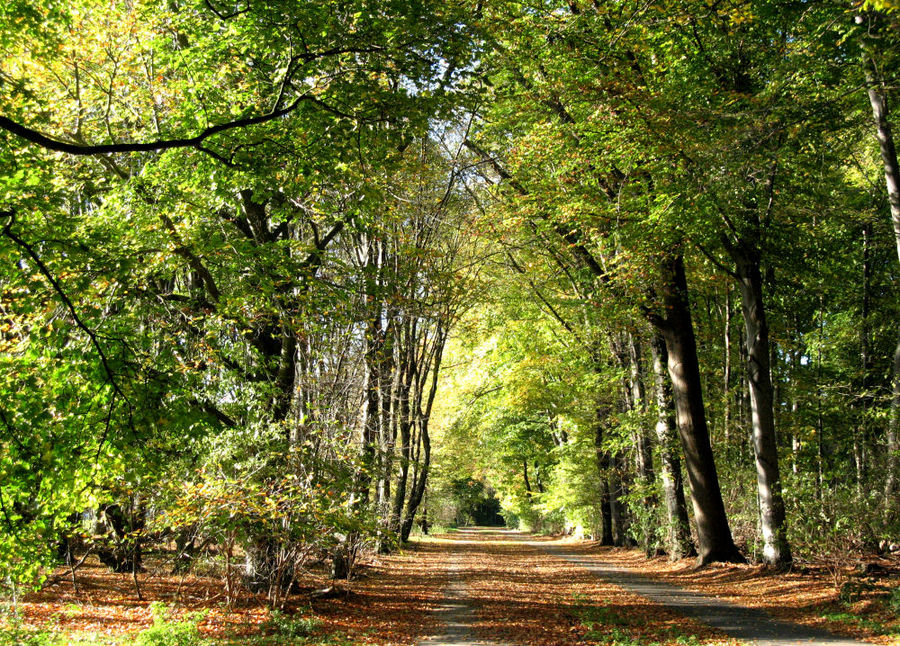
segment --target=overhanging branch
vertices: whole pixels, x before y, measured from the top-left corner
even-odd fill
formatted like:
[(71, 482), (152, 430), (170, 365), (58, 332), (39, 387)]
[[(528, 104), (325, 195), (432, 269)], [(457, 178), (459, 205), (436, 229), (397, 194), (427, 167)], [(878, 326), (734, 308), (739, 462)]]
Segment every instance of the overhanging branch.
[(94, 145), (73, 143), (55, 139), (0, 114), (0, 128), (48, 150), (79, 156), (85, 156), (135, 152), (156, 152), (180, 148), (193, 148), (212, 155), (220, 161), (224, 160), (203, 146), (204, 141), (214, 135), (231, 130), (243, 128), (268, 122), (291, 113), (305, 100), (313, 100), (309, 95), (303, 95), (294, 100), (291, 104), (283, 108), (273, 110), (265, 114), (235, 120), (207, 127), (194, 137), (166, 139), (149, 142), (138, 142)]

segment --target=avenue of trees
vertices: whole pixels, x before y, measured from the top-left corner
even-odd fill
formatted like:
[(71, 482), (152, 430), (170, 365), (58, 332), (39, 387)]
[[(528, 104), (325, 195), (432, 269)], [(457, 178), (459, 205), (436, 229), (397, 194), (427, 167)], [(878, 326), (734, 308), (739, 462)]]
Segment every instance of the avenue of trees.
[(894, 140), (900, 18), (892, 2), (666, 1), (344, 0), (320, 3), (198, 0), (13, 2), (0, 7), (0, 584), (13, 594), (40, 581), (51, 566), (93, 553), (115, 571), (137, 574), (147, 553), (166, 549), (173, 571), (186, 571), (200, 553), (217, 557), (230, 600), (242, 589), (262, 591), (280, 605), (306, 563), (326, 562), (335, 577), (350, 577), (360, 549), (391, 551), (419, 527), (459, 519), (461, 504), (496, 518), (486, 491), (495, 491), (508, 523), (539, 530), (579, 529), (600, 541), (709, 562), (752, 560), (778, 567), (848, 550), (891, 550), (900, 542), (900, 174)]

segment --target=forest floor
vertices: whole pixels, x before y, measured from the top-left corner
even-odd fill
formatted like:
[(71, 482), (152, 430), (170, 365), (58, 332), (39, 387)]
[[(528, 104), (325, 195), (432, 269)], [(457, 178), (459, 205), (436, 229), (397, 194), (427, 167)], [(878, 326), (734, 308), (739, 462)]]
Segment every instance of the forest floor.
[[(711, 565), (697, 571), (689, 560), (672, 564), (663, 558), (649, 559), (634, 549), (601, 548), (592, 542), (536, 536), (505, 530), (472, 529), (418, 539), (400, 554), (372, 558), (360, 568), (360, 577), (344, 585), (337, 598), (310, 600), (308, 593), (295, 595), (282, 613), (270, 615), (263, 598), (244, 595), (232, 609), (226, 608), (220, 579), (210, 576), (175, 577), (152, 571), (139, 575), (143, 600), (139, 600), (130, 576), (111, 574), (89, 560), (77, 571), (77, 590), (65, 571), (60, 571), (49, 586), (19, 602), (17, 620), (0, 617), (0, 644), (131, 644), (154, 623), (151, 602), (162, 602), (174, 609), (168, 623), (158, 624), (161, 632), (177, 633), (186, 613), (201, 612), (194, 620), (200, 634), (191, 640), (147, 642), (173, 644), (361, 644), (400, 645), (531, 644), (537, 646), (603, 644), (624, 646), (726, 644), (742, 644), (721, 629), (768, 644), (796, 643), (772, 637), (770, 615), (793, 625), (806, 626), (876, 643), (900, 645), (900, 619), (889, 603), (889, 591), (900, 585), (900, 571), (888, 569), (881, 580), (861, 579), (843, 603), (828, 572), (775, 573), (750, 565)], [(716, 630), (700, 620), (734, 606), (765, 610), (766, 616), (743, 610), (727, 614)], [(325, 577), (311, 573), (303, 582), (306, 592), (331, 584)], [(796, 632), (782, 635), (810, 643), (827, 643), (823, 632), (798, 636)], [(732, 631), (735, 620), (752, 632)], [(673, 608), (683, 596), (687, 605)]]

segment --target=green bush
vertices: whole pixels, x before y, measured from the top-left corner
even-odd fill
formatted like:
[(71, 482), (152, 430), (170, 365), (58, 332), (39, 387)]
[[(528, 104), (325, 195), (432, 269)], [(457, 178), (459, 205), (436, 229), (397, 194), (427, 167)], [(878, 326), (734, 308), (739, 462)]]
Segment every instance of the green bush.
[(208, 642), (200, 634), (198, 626), (204, 615), (203, 613), (191, 613), (178, 622), (173, 617), (173, 610), (158, 602), (151, 605), (154, 621), (152, 626), (138, 634), (135, 644), (139, 646), (197, 646)]
[(273, 610), (268, 621), (264, 624), (263, 629), (267, 633), (276, 635), (282, 637), (295, 639), (309, 637), (322, 626), (322, 621), (316, 617), (305, 615), (290, 615), (278, 610)]
[(887, 601), (887, 605), (900, 617), (900, 586), (891, 589), (888, 595)]

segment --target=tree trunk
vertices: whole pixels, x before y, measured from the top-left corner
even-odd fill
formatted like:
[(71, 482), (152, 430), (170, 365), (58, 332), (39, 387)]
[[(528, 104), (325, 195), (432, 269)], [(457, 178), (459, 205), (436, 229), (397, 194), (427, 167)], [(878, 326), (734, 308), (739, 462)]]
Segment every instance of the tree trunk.
[(424, 411), (417, 407), (418, 427), (423, 449), (422, 466), (417, 480), (410, 495), (401, 529), (401, 541), (406, 543), (411, 532), (417, 510), (424, 496), (430, 467), (431, 448), (429, 430), (429, 423), (438, 384), (438, 380), (447, 333), (439, 322), (436, 329), (431, 369), (431, 383)]
[(411, 429), (412, 421), (410, 401), (410, 396), (415, 369), (414, 361), (415, 349), (414, 323), (413, 328), (406, 338), (405, 359), (401, 370), (402, 374), (398, 403), (398, 417), (400, 440), (400, 453), (398, 477), (395, 489), (390, 524), (392, 531), (400, 534), (402, 514), (407, 492), (408, 475), (411, 458)]
[(853, 449), (856, 477), (857, 496), (862, 499), (864, 492), (864, 485), (868, 471), (869, 415), (873, 399), (870, 393), (870, 375), (872, 367), (871, 356), (871, 336), (869, 322), (871, 301), (870, 288), (871, 282), (870, 231), (868, 223), (864, 223), (862, 229), (862, 277), (860, 331), (860, 369), (859, 390), (862, 394), (857, 398), (855, 406), (858, 413), (858, 424), (853, 443)]
[(900, 166), (898, 160), (890, 122), (887, 98), (881, 76), (872, 57), (868, 54), (864, 54), (864, 70), (868, 96), (872, 110), (884, 171), (886, 186), (898, 256), (900, 260)]
[(732, 424), (732, 398), (731, 385), (732, 381), (731, 370), (731, 349), (732, 341), (731, 337), (732, 319), (733, 318), (730, 293), (730, 288), (727, 288), (725, 295), (725, 317), (724, 340), (724, 373), (723, 377), (724, 399), (724, 410), (723, 433), (724, 443), (727, 449), (730, 443), (731, 430)]
[[(886, 188), (895, 238), (897, 253), (900, 260), (900, 166), (893, 137), (886, 91), (881, 75), (871, 52), (863, 51), (863, 64), (868, 96), (871, 107), (884, 170)], [(898, 485), (898, 428), (900, 428), (900, 340), (894, 354), (891, 415), (887, 435), (887, 446), (888, 456), (885, 492), (890, 510), (897, 510)], [(874, 11), (870, 14), (880, 18)]]
[(528, 475), (528, 466), (527, 459), (523, 459), (523, 474), (526, 496), (529, 501), (533, 498), (533, 494)]
[(430, 468), (430, 462), (431, 450), (429, 433), (426, 425), (421, 428), (421, 436), (423, 448), (423, 452), (422, 465), (407, 504), (406, 514), (404, 516), (401, 528), (400, 538), (403, 543), (408, 541), (419, 505), (422, 501), (427, 483), (427, 478)]
[(658, 334), (654, 336), (652, 347), (657, 409), (657, 422), (655, 427), (660, 456), (661, 469), (660, 474), (663, 486), (667, 518), (667, 549), (670, 560), (674, 561), (696, 553), (691, 541), (686, 501), (684, 496), (682, 472), (676, 448), (677, 436), (675, 425), (675, 412), (669, 379), (665, 369), (668, 359), (664, 339)]
[(792, 558), (787, 539), (785, 510), (782, 496), (774, 415), (773, 388), (771, 379), (769, 335), (762, 290), (759, 252), (744, 245), (730, 249), (737, 268), (745, 327), (745, 336), (747, 351), (747, 373), (751, 412), (751, 439), (756, 464), (760, 522), (763, 539), (763, 561), (768, 565), (782, 567), (790, 565)]
[(613, 539), (615, 546), (622, 546), (635, 545), (629, 533), (630, 519), (627, 507), (624, 500), (628, 492), (628, 488), (624, 478), (628, 463), (618, 454), (611, 457), (611, 467), (608, 471), (608, 479), (610, 495), (610, 507)]
[(596, 417), (594, 423), (594, 443), (597, 467), (599, 479), (600, 497), (601, 528), (600, 545), (609, 546), (614, 545), (612, 525), (611, 501), (609, 481), (610, 455), (603, 445), (603, 432), (605, 420), (605, 409), (599, 405), (596, 410)]
[(898, 485), (898, 462), (900, 462), (900, 341), (899, 339), (895, 349), (893, 362), (891, 416), (888, 427), (886, 441), (887, 455), (885, 485), (885, 496), (887, 503), (888, 517), (895, 516), (900, 506), (900, 493)]
[[(378, 241), (368, 240), (366, 261), (366, 302), (368, 319), (366, 323), (364, 360), (365, 374), (364, 397), (364, 414), (360, 447), (361, 467), (356, 474), (352, 507), (356, 514), (363, 514), (369, 504), (379, 433), (381, 386), (380, 370), (385, 339), (382, 323), (382, 303), (379, 292), (378, 276), (381, 265), (381, 249)], [(340, 538), (332, 553), (332, 577), (336, 579), (349, 578), (352, 573), (359, 538), (356, 532), (351, 532)]]
[[(642, 419), (636, 433), (636, 466), (639, 484), (641, 488), (643, 509), (640, 515), (642, 548), (649, 557), (656, 549), (654, 533), (654, 517), (658, 504), (654, 488), (654, 473), (651, 434)], [(628, 332), (628, 355), (630, 368), (631, 402), (634, 411), (642, 414), (646, 412), (646, 403), (641, 345), (638, 338), (634, 332)]]
[(698, 564), (703, 565), (714, 561), (746, 562), (734, 544), (723, 502), (706, 423), (696, 342), (690, 313), (686, 277), (682, 254), (676, 254), (665, 260), (662, 267), (662, 305), (666, 314), (665, 318), (649, 314), (650, 321), (657, 326), (665, 341), (668, 357), (668, 367), (673, 386), (678, 428), (684, 453), (698, 534), (699, 549)]

